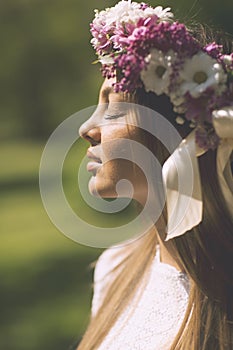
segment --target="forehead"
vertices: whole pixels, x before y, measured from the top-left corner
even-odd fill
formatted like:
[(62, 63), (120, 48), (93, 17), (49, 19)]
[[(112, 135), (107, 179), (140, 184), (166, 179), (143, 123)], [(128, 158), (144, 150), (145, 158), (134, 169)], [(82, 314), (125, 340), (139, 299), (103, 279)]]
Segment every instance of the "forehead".
[(100, 102), (108, 102), (109, 100), (112, 102), (127, 102), (134, 103), (134, 96), (131, 94), (124, 92), (115, 92), (114, 89), (113, 85), (116, 81), (116, 78), (109, 78), (111, 79), (106, 78), (102, 84), (101, 88), (100, 89), (99, 98)]
[(116, 80), (114, 78), (108, 79), (106, 78), (102, 84), (101, 88), (100, 89), (100, 95), (104, 97), (109, 95), (110, 93), (114, 93), (113, 86), (113, 85)]

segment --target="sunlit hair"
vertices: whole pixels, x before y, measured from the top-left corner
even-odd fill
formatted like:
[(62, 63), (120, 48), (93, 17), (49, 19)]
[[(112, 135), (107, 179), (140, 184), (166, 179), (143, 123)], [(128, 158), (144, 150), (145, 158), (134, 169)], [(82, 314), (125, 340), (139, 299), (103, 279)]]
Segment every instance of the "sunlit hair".
[[(190, 291), (188, 308), (182, 325), (172, 345), (170, 350), (228, 350), (233, 349), (233, 234), (232, 230), (233, 222), (223, 197), (218, 180), (216, 165), (216, 151), (210, 150), (198, 158), (203, 194), (203, 220), (199, 225), (184, 235), (171, 240), (171, 247), (178, 257), (179, 262), (190, 278)], [(156, 253), (157, 237), (157, 230), (154, 228), (141, 238), (123, 248), (126, 253), (126, 257), (111, 273), (113, 277), (111, 284), (105, 287), (107, 291), (106, 296), (96, 315), (91, 318), (88, 328), (78, 349), (93, 350), (98, 348), (125, 308), (133, 298), (139, 285), (146, 285), (150, 269)], [(166, 116), (174, 124), (175, 118), (169, 101), (163, 96), (158, 97), (151, 93), (146, 93), (143, 89), (139, 89), (128, 100), (147, 106)], [(168, 156), (166, 149), (157, 141), (148, 134), (145, 138), (147, 145), (163, 163)], [(183, 138), (191, 131), (187, 125), (176, 126)]]
[[(204, 209), (202, 222), (196, 227), (182, 236), (171, 240), (174, 250), (179, 258), (180, 262), (190, 277), (192, 282), (188, 310), (183, 324), (171, 349), (174, 350), (198, 349), (202, 350), (217, 349), (224, 350), (233, 348), (233, 238), (232, 229), (233, 221), (229, 213), (219, 186), (216, 165), (216, 151), (209, 151), (199, 158), (199, 164), (203, 195), (203, 205)], [(154, 97), (140, 91), (138, 95), (138, 101), (152, 108), (158, 105), (159, 97)], [(170, 102), (165, 100), (159, 105), (162, 113), (163, 106), (168, 110)], [(183, 138), (188, 130), (187, 126), (180, 126), (181, 131)], [(165, 114), (172, 117), (168, 119), (173, 119), (171, 114)]]

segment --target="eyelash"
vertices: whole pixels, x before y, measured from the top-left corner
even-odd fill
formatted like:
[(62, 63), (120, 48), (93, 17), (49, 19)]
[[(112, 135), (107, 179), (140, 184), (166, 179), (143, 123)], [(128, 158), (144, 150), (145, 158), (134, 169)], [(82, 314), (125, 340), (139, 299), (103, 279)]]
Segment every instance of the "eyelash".
[(104, 118), (107, 119), (116, 119), (120, 117), (122, 117), (126, 114), (122, 113), (120, 114), (113, 115), (107, 114), (105, 114)]

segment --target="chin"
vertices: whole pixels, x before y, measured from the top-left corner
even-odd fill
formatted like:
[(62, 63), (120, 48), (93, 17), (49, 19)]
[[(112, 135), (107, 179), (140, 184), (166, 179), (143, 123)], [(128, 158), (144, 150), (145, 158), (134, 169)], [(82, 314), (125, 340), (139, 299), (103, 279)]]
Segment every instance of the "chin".
[(114, 198), (118, 197), (118, 194), (116, 192), (115, 188), (115, 184), (108, 180), (99, 179), (97, 174), (97, 176), (92, 176), (89, 182), (88, 188), (91, 195), (98, 197), (107, 198)]

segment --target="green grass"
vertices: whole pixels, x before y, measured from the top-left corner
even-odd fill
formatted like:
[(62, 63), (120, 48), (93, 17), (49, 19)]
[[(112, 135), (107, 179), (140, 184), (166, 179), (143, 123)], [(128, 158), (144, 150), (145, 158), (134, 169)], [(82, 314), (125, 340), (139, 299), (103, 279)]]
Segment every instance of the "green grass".
[[(88, 267), (98, 256), (102, 250), (81, 245), (70, 240), (57, 229), (50, 220), (44, 208), (41, 200), (38, 182), (38, 171), (44, 144), (28, 141), (15, 141), (10, 144), (2, 143), (0, 150), (1, 169), (0, 178), (1, 197), (0, 208), (1, 215), (0, 226), (0, 284), (1, 315), (0, 322), (0, 350), (68, 350), (72, 344), (79, 340), (87, 325), (90, 309), (91, 298), (92, 270)], [(110, 227), (128, 222), (134, 214), (133, 205), (124, 213), (107, 215), (98, 213), (89, 207), (81, 197), (77, 182), (77, 174), (79, 162), (85, 154), (87, 145), (82, 141), (78, 141), (71, 149), (64, 163), (63, 180), (64, 190), (71, 207), (81, 218), (94, 225)]]
[(87, 266), (99, 255), (100, 250), (79, 245), (70, 240), (60, 233), (50, 221), (42, 205), (38, 185), (38, 168), (43, 145), (25, 141), (11, 144), (2, 144), (0, 153), (1, 163), (0, 185), (1, 189), (1, 214), (0, 233), (1, 237), (0, 254), (0, 276), (1, 286), (0, 291), (1, 309), (0, 332), (0, 349), (8, 350), (37, 350), (46, 349), (51, 350), (68, 349), (73, 342), (80, 338), (87, 324), (91, 297), (91, 272)]

